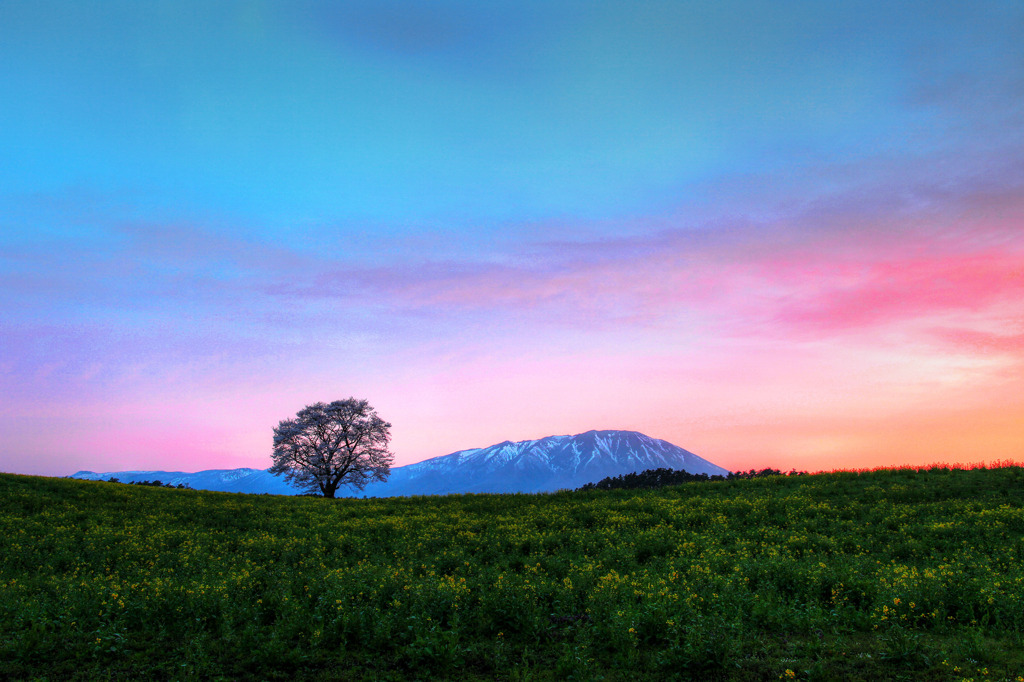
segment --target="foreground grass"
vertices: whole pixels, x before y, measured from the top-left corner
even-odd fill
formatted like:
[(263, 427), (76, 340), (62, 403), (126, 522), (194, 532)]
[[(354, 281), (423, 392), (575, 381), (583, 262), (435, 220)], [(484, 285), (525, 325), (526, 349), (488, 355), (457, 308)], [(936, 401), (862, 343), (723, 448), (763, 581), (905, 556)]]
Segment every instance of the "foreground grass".
[(959, 679), (1024, 681), (1024, 468), (970, 470), (884, 471), (699, 483), (652, 491), (598, 491), (541, 495), (480, 495), (376, 500), (261, 497), (0, 474), (0, 678), (313, 679), (730, 679)]

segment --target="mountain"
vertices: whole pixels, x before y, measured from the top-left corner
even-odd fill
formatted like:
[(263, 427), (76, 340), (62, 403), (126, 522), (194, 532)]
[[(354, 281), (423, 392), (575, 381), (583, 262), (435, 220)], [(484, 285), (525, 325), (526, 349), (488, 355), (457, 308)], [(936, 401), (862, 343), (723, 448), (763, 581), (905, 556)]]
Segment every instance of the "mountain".
[[(339, 490), (339, 496), (372, 497), (427, 495), (474, 492), (483, 493), (541, 492), (575, 488), (607, 477), (658, 468), (682, 469), (690, 473), (729, 474), (727, 470), (673, 444), (632, 431), (591, 431), (575, 435), (552, 436), (536, 440), (500, 443), (486, 448), (464, 450), (393, 469), (387, 482), (370, 484), (363, 491)], [(71, 478), (104, 480), (115, 477), (124, 482), (156, 480), (174, 485), (182, 483), (195, 489), (253, 493), (298, 494), (297, 490), (263, 469), (204, 470), (196, 473), (141, 471), (95, 473), (87, 471), (76, 472)]]
[(162, 483), (176, 486), (181, 484), (194, 489), (237, 493), (295, 495), (301, 492), (284, 481), (282, 477), (275, 476), (264, 470), (248, 468), (206, 470), (193, 473), (158, 471), (126, 471), (97, 473), (89, 471), (79, 471), (69, 477), (77, 479), (105, 481), (113, 477), (124, 483), (158, 480)]
[(688, 472), (727, 475), (727, 470), (673, 444), (632, 431), (590, 431), (575, 435), (552, 436), (536, 440), (500, 443), (486, 448), (466, 450), (393, 469), (387, 482), (368, 485), (359, 495), (375, 496), (422, 495), (474, 492), (508, 493), (513, 492), (540, 492), (579, 487), (606, 477), (658, 468), (684, 469)]

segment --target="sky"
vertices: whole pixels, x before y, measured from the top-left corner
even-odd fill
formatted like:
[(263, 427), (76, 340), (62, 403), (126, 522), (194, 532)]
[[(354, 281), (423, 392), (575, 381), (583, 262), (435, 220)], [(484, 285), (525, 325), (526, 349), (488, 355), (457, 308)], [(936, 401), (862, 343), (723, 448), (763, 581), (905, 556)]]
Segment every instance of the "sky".
[(180, 470), (270, 466), (273, 427), (312, 402), (365, 397), (390, 424), (396, 465), (490, 444), (598, 429), (629, 429), (669, 441), (726, 468), (829, 469), (1024, 459), (1024, 17), (1024, 4), (1013, 2), (852, 2), (718, 0), (714, 2), (397, 0), (96, 3), (4, 0), (0, 13), (0, 471), (61, 476), (80, 470)]

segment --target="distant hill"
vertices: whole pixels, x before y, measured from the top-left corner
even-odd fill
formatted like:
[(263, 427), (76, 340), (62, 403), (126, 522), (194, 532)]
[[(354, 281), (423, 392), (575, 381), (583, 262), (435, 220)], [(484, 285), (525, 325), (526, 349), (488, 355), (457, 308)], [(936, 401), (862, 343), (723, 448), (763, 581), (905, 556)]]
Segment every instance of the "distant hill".
[[(605, 430), (516, 442), (507, 441), (484, 448), (465, 450), (392, 469), (388, 482), (369, 484), (364, 491), (339, 490), (339, 495), (377, 497), (481, 492), (502, 493), (523, 492), (527, 493), (571, 489), (609, 477), (652, 469), (665, 468), (698, 473), (728, 475), (728, 471), (676, 445), (632, 431)], [(71, 478), (102, 480), (114, 477), (124, 482), (155, 480), (174, 485), (181, 483), (196, 489), (252, 493), (295, 494), (299, 492), (277, 477), (259, 469), (204, 470), (196, 473), (152, 471), (96, 472), (81, 471)]]
[(158, 480), (162, 483), (175, 486), (181, 484), (194, 489), (237, 493), (295, 495), (301, 492), (285, 482), (282, 477), (275, 476), (264, 470), (250, 468), (205, 470), (193, 473), (160, 471), (128, 471), (106, 472), (78, 471), (71, 478), (87, 480), (107, 480), (115, 478), (124, 483)]

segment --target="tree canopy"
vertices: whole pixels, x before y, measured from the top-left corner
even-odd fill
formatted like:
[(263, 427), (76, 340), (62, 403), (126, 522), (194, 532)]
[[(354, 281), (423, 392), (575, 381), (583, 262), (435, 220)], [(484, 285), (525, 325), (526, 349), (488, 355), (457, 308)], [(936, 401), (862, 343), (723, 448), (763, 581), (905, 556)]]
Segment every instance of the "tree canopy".
[(370, 481), (386, 481), (394, 456), (388, 449), (391, 424), (381, 419), (367, 401), (349, 398), (328, 403), (317, 402), (300, 410), (294, 418), (281, 421), (273, 433), (273, 466), (268, 470), (274, 475), (284, 475), (286, 481), (308, 492), (321, 494), (332, 499), (341, 485), (349, 485), (361, 491)]

